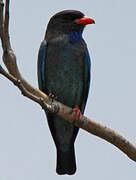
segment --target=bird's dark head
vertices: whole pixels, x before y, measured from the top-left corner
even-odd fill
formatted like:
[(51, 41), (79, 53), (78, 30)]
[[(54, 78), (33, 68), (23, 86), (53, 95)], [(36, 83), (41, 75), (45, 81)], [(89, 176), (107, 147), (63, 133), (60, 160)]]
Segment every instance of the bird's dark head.
[(49, 22), (47, 27), (46, 36), (50, 36), (54, 34), (55, 35), (62, 33), (76, 32), (82, 33), (84, 28), (87, 24), (94, 24), (95, 22), (92, 18), (86, 17), (82, 12), (74, 10), (65, 10), (60, 12), (59, 12), (52, 17), (51, 18)]

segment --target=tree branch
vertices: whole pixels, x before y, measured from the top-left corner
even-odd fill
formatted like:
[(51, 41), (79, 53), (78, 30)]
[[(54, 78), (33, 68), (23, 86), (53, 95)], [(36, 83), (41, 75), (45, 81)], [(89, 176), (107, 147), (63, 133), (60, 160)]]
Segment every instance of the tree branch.
[(4, 5), (3, 0), (0, 0), (0, 37), (2, 45), (3, 51), (3, 61), (8, 71), (7, 73), (0, 64), (0, 74), (4, 76), (12, 82), (19, 88), (23, 95), (34, 101), (40, 105), (45, 111), (49, 111), (57, 114), (66, 120), (83, 129), (94, 135), (106, 140), (118, 148), (123, 152), (131, 159), (135, 161), (136, 161), (136, 147), (123, 137), (116, 132), (111, 129), (96, 122), (84, 116), (82, 116), (79, 120), (75, 120), (76, 115), (72, 108), (66, 106), (59, 102), (55, 100), (52, 102), (48, 96), (41, 91), (39, 89), (35, 88), (31, 85), (24, 79), (19, 71), (16, 61), (16, 57), (13, 50), (12, 50), (9, 37), (9, 0), (6, 0), (5, 9), (5, 17), (4, 19), (3, 9)]

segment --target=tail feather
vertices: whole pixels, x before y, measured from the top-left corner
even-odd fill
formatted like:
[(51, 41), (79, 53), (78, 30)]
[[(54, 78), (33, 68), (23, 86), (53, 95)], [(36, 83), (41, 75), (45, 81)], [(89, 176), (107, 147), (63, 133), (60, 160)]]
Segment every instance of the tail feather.
[(56, 171), (59, 175), (63, 175), (66, 174), (71, 175), (75, 173), (76, 171), (76, 163), (75, 158), (74, 145), (73, 147), (68, 150), (69, 151), (64, 152), (61, 150), (57, 149), (57, 164)]

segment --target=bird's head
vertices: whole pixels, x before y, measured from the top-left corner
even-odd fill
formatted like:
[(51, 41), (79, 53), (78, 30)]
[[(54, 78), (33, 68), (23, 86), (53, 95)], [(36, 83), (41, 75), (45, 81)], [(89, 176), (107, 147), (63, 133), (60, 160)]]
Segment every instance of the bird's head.
[(92, 18), (88, 17), (85, 16), (82, 12), (74, 10), (65, 10), (60, 12), (59, 12), (52, 17), (51, 18), (48, 24), (46, 33), (47, 37), (48, 35), (50, 36), (54, 34), (55, 35), (62, 33), (77, 32), (82, 33), (84, 28), (87, 24), (94, 24), (95, 22)]

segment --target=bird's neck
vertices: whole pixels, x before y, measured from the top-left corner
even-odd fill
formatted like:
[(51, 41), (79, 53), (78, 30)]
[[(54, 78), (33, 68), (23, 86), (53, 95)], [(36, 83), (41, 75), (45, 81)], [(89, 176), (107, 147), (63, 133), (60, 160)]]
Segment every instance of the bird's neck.
[(80, 39), (82, 39), (82, 33), (80, 32), (68, 32), (67, 34), (70, 41), (70, 42), (74, 42), (73, 43), (79, 40)]
[(74, 43), (78, 41), (79, 40), (83, 39), (82, 34), (82, 32), (71, 32), (73, 31), (62, 34), (64, 33), (58, 31), (57, 32), (55, 31), (56, 32), (50, 31), (48, 31), (47, 33), (46, 31), (45, 38), (47, 42), (52, 41), (56, 41), (57, 39), (57, 41), (62, 39), (65, 40), (62, 38), (66, 37), (66, 38), (70, 43)]

